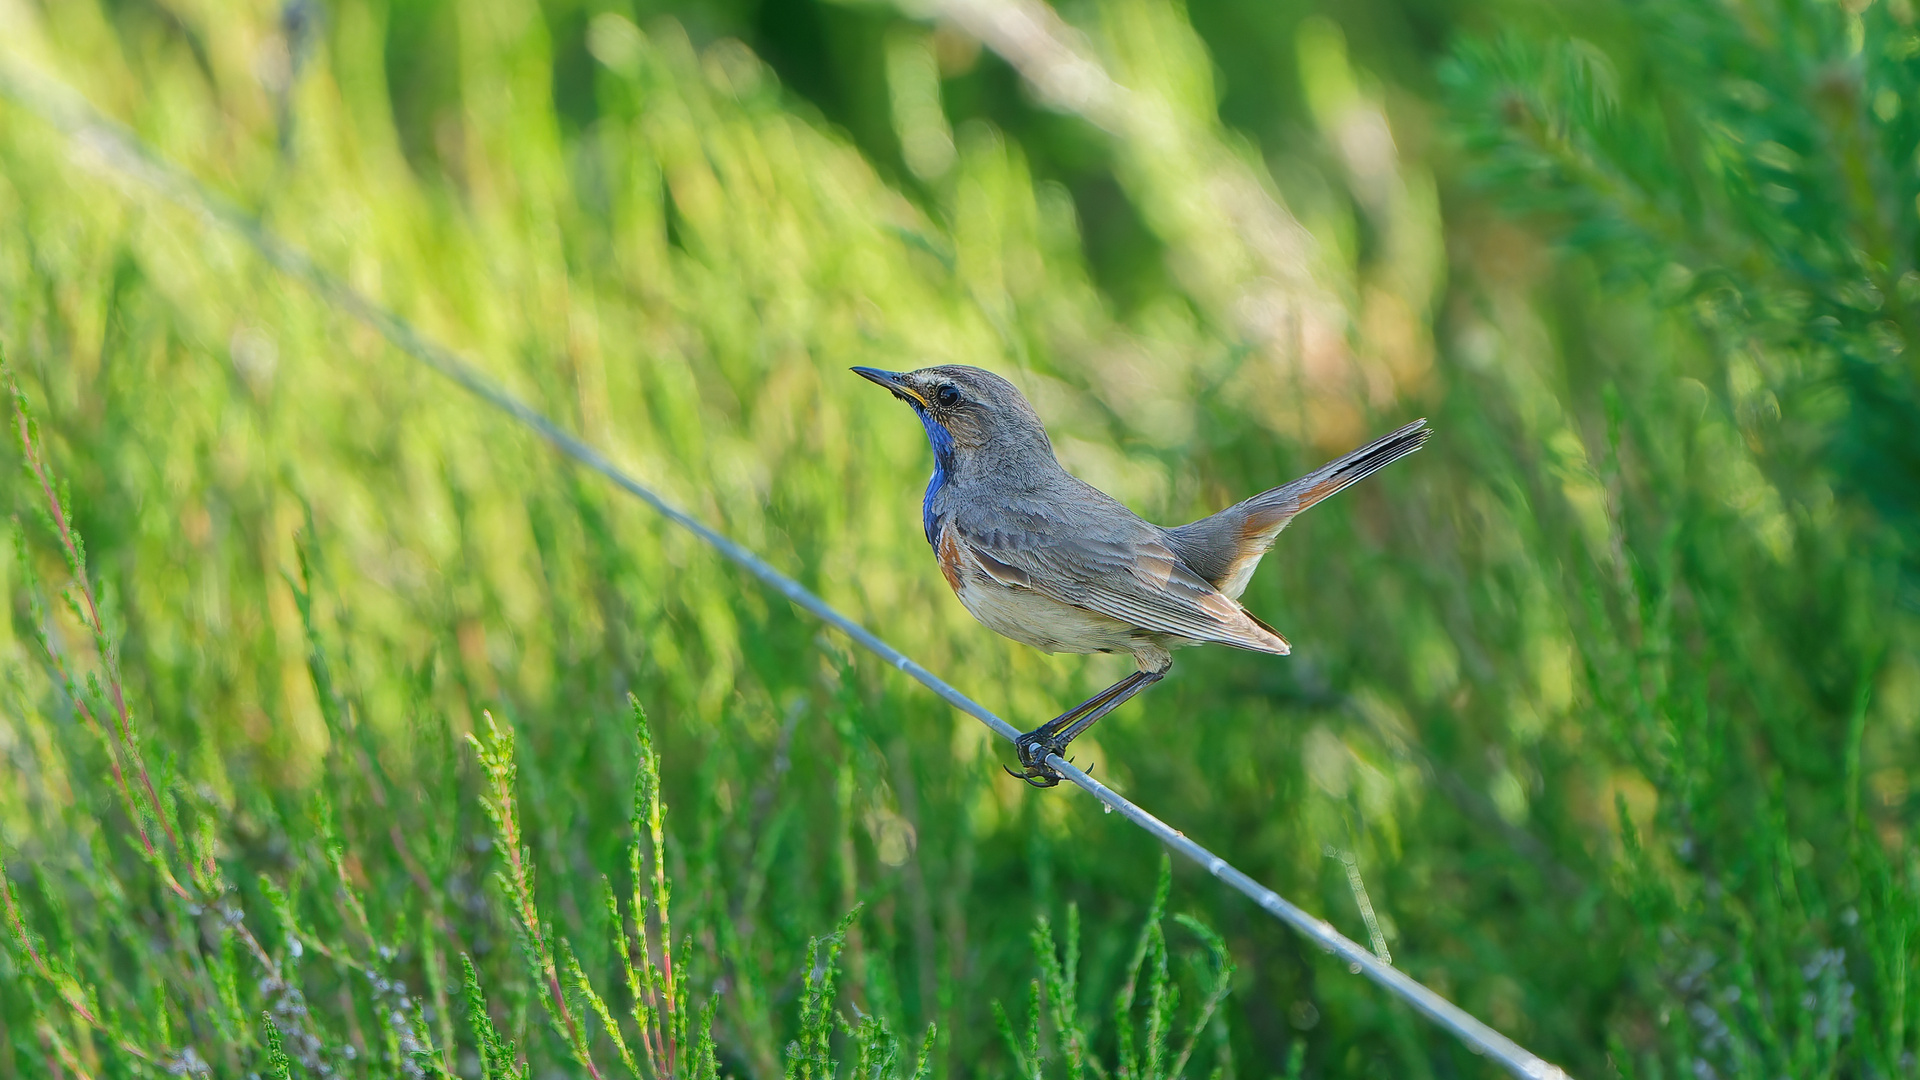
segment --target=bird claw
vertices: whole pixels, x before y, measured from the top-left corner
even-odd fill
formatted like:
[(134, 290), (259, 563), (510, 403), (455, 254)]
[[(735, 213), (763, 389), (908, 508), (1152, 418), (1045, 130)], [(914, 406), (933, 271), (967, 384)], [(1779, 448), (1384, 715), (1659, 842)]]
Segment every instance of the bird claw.
[(1009, 767), (1003, 765), (1003, 769), (1011, 776), (1037, 788), (1046, 788), (1057, 786), (1062, 778), (1058, 773), (1045, 767), (1031, 768), (1025, 771), (1017, 772)]
[(1017, 772), (1004, 766), (1009, 774), (1024, 781), (1033, 787), (1048, 788), (1058, 785), (1063, 778), (1058, 772), (1045, 763), (1050, 755), (1063, 755), (1064, 748), (1049, 737), (1030, 732), (1016, 740), (1016, 748), (1024, 768)]

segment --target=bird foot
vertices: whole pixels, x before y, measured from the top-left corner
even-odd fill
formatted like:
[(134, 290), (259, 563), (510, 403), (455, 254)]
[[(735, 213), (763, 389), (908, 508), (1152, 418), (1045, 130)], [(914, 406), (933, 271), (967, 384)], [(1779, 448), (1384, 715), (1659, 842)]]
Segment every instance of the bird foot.
[(1009, 774), (1035, 787), (1046, 788), (1057, 786), (1064, 778), (1046, 763), (1050, 755), (1064, 756), (1065, 746), (1043, 731), (1024, 733), (1016, 739), (1016, 749), (1023, 766), (1022, 771), (1005, 768)]

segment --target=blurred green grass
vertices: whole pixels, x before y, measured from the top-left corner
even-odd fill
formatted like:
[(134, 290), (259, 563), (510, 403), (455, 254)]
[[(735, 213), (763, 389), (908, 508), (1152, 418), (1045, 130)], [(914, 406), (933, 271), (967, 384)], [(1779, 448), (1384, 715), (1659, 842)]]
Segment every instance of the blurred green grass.
[[(1428, 450), (1299, 521), (1256, 577), (1246, 601), (1297, 643), (1286, 661), (1198, 650), (1085, 746), (1105, 779), (1356, 938), (1365, 934), (1339, 857), (1355, 855), (1399, 966), (1579, 1076), (1894, 1076), (1912, 1072), (1914, 875), (1908, 793), (1920, 696), (1905, 482), (1913, 214), (1907, 10), (1767, 6), (1798, 33), (1768, 37), (1702, 4), (1678, 30), (1600, 10), (1556, 53), (1561, 21), (1497, 5), (1336, 12), (1135, 0), (1064, 10), (1118, 80), (1164, 110), (1115, 134), (1035, 105), (1012, 71), (960, 34), (882, 8), (341, 0), (336, 4), (59, 2), (5, 7), (6, 55), (49, 70), (285, 236), (1006, 717), (1045, 718), (1118, 674), (1112, 658), (1041, 657), (973, 625), (932, 570), (914, 509), (929, 463), (919, 427), (844, 368), (967, 361), (1006, 372), (1032, 394), (1069, 466), (1158, 522), (1194, 518), (1419, 414), (1440, 432)], [(461, 1075), (481, 1075), (455, 953), (470, 952), (499, 1027), (544, 1071), (574, 1068), (522, 960), (469, 734), (487, 709), (518, 733), (520, 811), (542, 909), (603, 995), (624, 1004), (598, 877), (624, 888), (636, 755), (626, 693), (647, 707), (662, 751), (676, 917), (726, 1072), (775, 1075), (798, 1034), (809, 941), (864, 904), (844, 943), (842, 1015), (877, 1015), (911, 1041), (935, 1023), (937, 1076), (1022, 1072), (993, 1003), (1024, 1025), (1035, 916), (1084, 921), (1083, 1019), (1102, 1058), (1118, 1052), (1112, 1002), (1156, 893), (1152, 843), (1071, 793), (1033, 793), (1002, 775), (987, 735), (327, 308), (224, 233), (141, 192), (11, 104), (0, 109), (0, 334), (62, 474), (157, 782), (265, 949), (297, 975), (332, 1067), (356, 1076), (404, 1072), (356, 969), (295, 950), (291, 919), (412, 987)], [(76, 670), (102, 667), (58, 592), (68, 578), (25, 482), (10, 492), (29, 554), (7, 577), (0, 851), (26, 923), (122, 1030), (160, 1056), (193, 1045), (220, 1075), (261, 1068), (256, 1031), (215, 1020), (280, 1007), (218, 920), (170, 895), (142, 861), (94, 740), (33, 643), (29, 568)], [(1169, 904), (1221, 932), (1238, 969), (1190, 1075), (1462, 1076), (1490, 1067), (1206, 879), (1178, 869)], [(155, 1073), (63, 1006), (17, 945), (0, 960), (0, 1071), (41, 1076), (63, 1044), (91, 1076)], [(1789, 105), (1832, 86), (1833, 109), (1866, 132), (1832, 166), (1753, 174), (1726, 161), (1820, 162), (1820, 125)], [(1808, 237), (1874, 227), (1895, 251), (1818, 250)], [(1290, 262), (1249, 222), (1298, 222), (1314, 242)], [(1172, 927), (1168, 947), (1205, 957), (1204, 939)], [(1550, 29), (1475, 46), (1498, 23)]]

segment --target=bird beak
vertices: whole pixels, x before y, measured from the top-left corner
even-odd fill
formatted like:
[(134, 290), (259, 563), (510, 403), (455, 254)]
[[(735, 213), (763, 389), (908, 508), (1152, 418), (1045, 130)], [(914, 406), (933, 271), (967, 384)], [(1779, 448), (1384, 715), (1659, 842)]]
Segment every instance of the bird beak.
[(924, 397), (906, 383), (900, 374), (867, 367), (852, 367), (853, 372), (891, 391), (902, 400), (926, 409), (928, 404)]

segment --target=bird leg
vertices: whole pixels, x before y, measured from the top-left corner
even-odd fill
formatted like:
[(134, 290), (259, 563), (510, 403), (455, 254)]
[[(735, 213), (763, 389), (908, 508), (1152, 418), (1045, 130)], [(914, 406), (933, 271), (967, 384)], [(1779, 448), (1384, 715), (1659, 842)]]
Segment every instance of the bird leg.
[(1062, 755), (1071, 741), (1120, 705), (1165, 676), (1166, 670), (1156, 671), (1137, 671), (1057, 717), (1016, 739), (1016, 748), (1025, 770), (1019, 772), (1007, 769), (1010, 774), (1036, 787), (1053, 787), (1061, 781), (1061, 775), (1045, 763), (1049, 755)]

